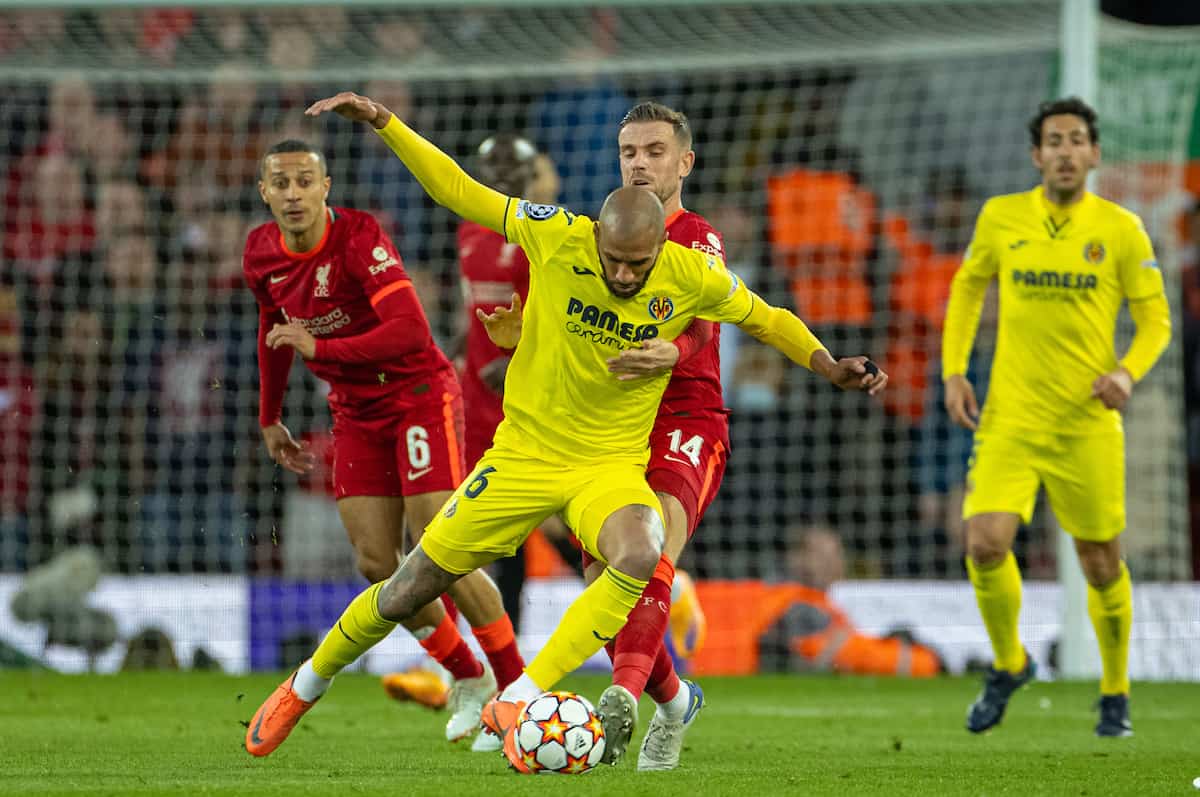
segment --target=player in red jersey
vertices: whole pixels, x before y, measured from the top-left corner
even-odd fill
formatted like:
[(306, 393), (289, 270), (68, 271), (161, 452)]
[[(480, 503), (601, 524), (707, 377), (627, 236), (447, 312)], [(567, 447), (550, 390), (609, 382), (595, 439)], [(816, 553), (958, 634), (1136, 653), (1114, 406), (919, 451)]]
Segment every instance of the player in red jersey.
[[(433, 341), (428, 322), (395, 247), (370, 214), (326, 205), (330, 182), (321, 153), (303, 141), (288, 140), (273, 146), (263, 158), (258, 189), (275, 219), (249, 232), (244, 255), (245, 277), (259, 304), (260, 426), (269, 455), (281, 466), (300, 475), (312, 469), (312, 457), (293, 438), (279, 416), (294, 351), (299, 353), (313, 373), (330, 384), (329, 403), (334, 420), (334, 482), (339, 512), (356, 552), (359, 571), (373, 583), (387, 580), (398, 567), (406, 521), (412, 545), (464, 476), (462, 395), (451, 365)], [(467, 647), (440, 601), (431, 603), (404, 625), (453, 676), (447, 738), (457, 740), (477, 730), (482, 706), (504, 683), (517, 677), (524, 667), (499, 592), (484, 571), (478, 571), (456, 583), (450, 593), (470, 623), (495, 672), (482, 666)]]
[[(674, 565), (717, 492), (724, 473), (729, 448), (728, 411), (723, 405), (719, 361), (719, 324), (698, 319), (675, 341), (649, 340), (639, 349), (626, 350), (610, 361), (610, 369), (625, 379), (672, 371), (650, 439), (651, 454), (646, 479), (661, 500), (665, 516), (666, 538), (658, 568), (616, 639), (605, 646), (613, 662), (613, 683), (601, 696), (597, 707), (606, 731), (605, 763), (615, 764), (624, 753), (637, 722), (637, 702), (644, 689), (658, 704), (642, 745), (638, 765), (641, 770), (671, 770), (677, 766), (685, 729), (694, 721), (705, 699), (699, 685), (679, 678), (664, 642), (670, 613)], [(665, 206), (668, 238), (679, 244), (723, 257), (723, 239), (702, 216), (682, 208), (682, 183), (695, 165), (691, 131), (686, 115), (656, 102), (643, 102), (633, 107), (621, 121), (618, 140), (623, 183), (652, 191)], [(604, 566), (584, 553), (587, 581), (597, 579)]]

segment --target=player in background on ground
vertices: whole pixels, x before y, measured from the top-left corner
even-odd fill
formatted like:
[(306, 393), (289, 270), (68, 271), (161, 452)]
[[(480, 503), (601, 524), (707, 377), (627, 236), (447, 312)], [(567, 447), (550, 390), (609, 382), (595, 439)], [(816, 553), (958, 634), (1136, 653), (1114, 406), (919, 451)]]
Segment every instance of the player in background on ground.
[[(397, 568), (407, 522), (412, 544), (463, 477), (461, 388), (450, 364), (433, 341), (426, 317), (394, 246), (371, 215), (353, 209), (328, 207), (326, 200), (331, 183), (321, 152), (303, 141), (288, 140), (271, 147), (261, 162), (260, 194), (276, 219), (249, 232), (244, 255), (245, 277), (259, 304), (260, 426), (270, 458), (293, 473), (304, 474), (313, 467), (312, 457), (292, 436), (280, 416), (294, 351), (313, 373), (330, 384), (329, 404), (334, 420), (334, 484), (339, 512), (356, 553), (358, 569), (372, 584), (386, 580)], [(473, 656), (440, 601), (433, 601), (405, 621), (424, 649), (454, 676), (446, 738), (457, 741), (478, 728), (480, 708), (497, 691), (496, 677)], [(458, 582), (451, 591), (496, 670), (507, 680), (518, 676), (523, 666), (498, 590), (483, 571)]]
[[(493, 446), (433, 520), (392, 577), (357, 596), (309, 660), (275, 690), (250, 721), (246, 739), (248, 752), (265, 756), (278, 747), (341, 670), (463, 576), (513, 551), (543, 518), (561, 512), (587, 551), (607, 564), (601, 576), (574, 601), (538, 656), (484, 711), (485, 724), (504, 739), (505, 754), (517, 770), (528, 769), (515, 749), (514, 724), (523, 703), (551, 687), (617, 634), (651, 578), (661, 556), (664, 536), (660, 503), (645, 481), (648, 438), (668, 376), (621, 381), (607, 370), (612, 353), (652, 337), (675, 338), (699, 315), (736, 324), (843, 388), (879, 393), (888, 378), (863, 356), (834, 360), (797, 317), (758, 298), (716, 258), (666, 241), (663, 205), (650, 192), (626, 186), (610, 194), (596, 222), (557, 208), (509, 198), (471, 179), (454, 161), (371, 99), (346, 92), (312, 104), (309, 115), (331, 112), (371, 125), (437, 202), (465, 218), (481, 223), (523, 247), (531, 263), (530, 312), (506, 379), (504, 415)], [(518, 341), (491, 332), (489, 336), (510, 348)]]
[[(1042, 104), (1029, 125), (1032, 162), (1041, 174), (1041, 185), (1027, 192), (992, 197), (983, 207), (963, 263), (953, 280), (943, 337), (944, 404), (953, 421), (976, 432), (963, 511), (966, 520), (967, 568), (995, 656), (982, 692), (968, 710), (967, 729), (978, 734), (1000, 723), (1012, 693), (1035, 678), (1036, 668), (1017, 635), (1022, 580), (1011, 548), (1020, 522), (1030, 521), (1038, 491), (1043, 484), (1058, 523), (1071, 535), (1088, 585), (1088, 610), (1098, 640), (1102, 664), (1097, 736), (1130, 736), (1128, 652), (1133, 607), (1130, 575), (1121, 557), (1119, 536), (1125, 529), (1125, 451), (1121, 410), (1170, 340), (1170, 318), (1161, 272), (1142, 222), (1135, 214), (1086, 190), (1087, 176), (1101, 159), (1096, 111), (1075, 97)], [(981, 417), (973, 389), (965, 375), (985, 293), (991, 280), (999, 280), (1000, 304), (997, 345), (986, 403)], [(1118, 360), (1113, 344), (1118, 311), (1126, 300), (1137, 331), (1127, 352)]]

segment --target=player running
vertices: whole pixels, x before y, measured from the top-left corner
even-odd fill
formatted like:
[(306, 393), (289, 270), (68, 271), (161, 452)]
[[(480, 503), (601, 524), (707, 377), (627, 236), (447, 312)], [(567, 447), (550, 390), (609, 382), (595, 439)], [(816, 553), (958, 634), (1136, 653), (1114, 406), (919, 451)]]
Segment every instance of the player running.
[[(334, 420), (334, 483), (338, 509), (356, 554), (359, 571), (372, 583), (383, 581), (397, 569), (406, 521), (414, 542), (463, 477), (461, 389), (449, 363), (433, 341), (427, 319), (395, 248), (370, 214), (325, 204), (331, 182), (321, 152), (304, 142), (291, 140), (274, 145), (263, 158), (259, 190), (275, 219), (250, 231), (244, 253), (245, 276), (259, 304), (260, 424), (270, 458), (295, 474), (310, 472), (313, 458), (291, 436), (280, 415), (294, 350), (314, 374), (330, 384), (329, 403)], [(496, 677), (473, 656), (440, 601), (433, 601), (404, 621), (423, 648), (454, 676), (446, 733), (449, 740), (461, 739), (478, 728), (480, 709), (497, 691)], [(497, 672), (518, 676), (523, 665), (498, 591), (483, 571), (451, 587), (451, 591)]]
[(515, 351), (505, 382), (504, 416), (493, 445), (427, 528), (427, 532), (388, 581), (371, 587), (354, 600), (311, 658), (273, 693), (249, 724), (247, 749), (264, 756), (277, 747), (328, 686), (333, 676), (462, 576), (514, 550), (541, 520), (560, 511), (586, 550), (608, 566), (570, 607), (541, 652), (484, 712), (485, 722), (503, 737), (510, 762), (522, 769), (511, 734), (522, 703), (551, 687), (617, 634), (654, 572), (662, 552), (664, 534), (659, 501), (645, 481), (647, 442), (667, 376), (619, 382), (606, 369), (610, 354), (652, 337), (675, 338), (697, 315), (735, 323), (845, 388), (879, 392), (887, 383), (886, 373), (869, 373), (863, 356), (834, 361), (799, 319), (760, 300), (716, 258), (665, 241), (665, 212), (652, 193), (627, 186), (609, 196), (596, 223), (558, 208), (509, 198), (472, 180), (455, 162), (372, 100), (347, 92), (311, 105), (310, 116), (330, 111), (371, 124), (437, 202), (523, 246), (532, 266), (525, 343)]
[[(945, 405), (954, 422), (976, 431), (963, 511), (967, 524), (967, 568), (995, 656), (978, 699), (969, 707), (967, 729), (978, 734), (1000, 723), (1012, 693), (1035, 677), (1035, 666), (1018, 638), (1021, 579), (1011, 548), (1020, 521), (1029, 522), (1041, 484), (1061, 527), (1071, 534), (1088, 587), (1088, 609), (1103, 659), (1097, 736), (1130, 736), (1128, 648), (1133, 609), (1130, 575), (1120, 556), (1119, 536), (1125, 528), (1124, 440), (1121, 413), (1135, 385), (1150, 369), (1171, 338), (1169, 312), (1161, 274), (1147, 234), (1138, 216), (1087, 191), (1085, 180), (1100, 158), (1096, 111), (1077, 98), (1043, 103), (1030, 123), (1033, 163), (1042, 175), (1042, 185), (1030, 191), (994, 197), (984, 205), (962, 266), (953, 280), (943, 337)], [(980, 418), (974, 391), (964, 376), (985, 293), (994, 278), (1000, 285), (999, 335), (986, 404)], [(1115, 320), (1124, 300), (1138, 329), (1125, 356), (1118, 361), (1114, 349)]]

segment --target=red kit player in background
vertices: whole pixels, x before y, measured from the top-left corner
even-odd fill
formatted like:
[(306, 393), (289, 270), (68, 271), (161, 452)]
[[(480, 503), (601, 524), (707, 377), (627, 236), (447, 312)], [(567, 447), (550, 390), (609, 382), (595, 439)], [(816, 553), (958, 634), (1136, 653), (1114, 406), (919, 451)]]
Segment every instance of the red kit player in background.
[[(339, 512), (356, 553), (359, 572), (373, 583), (388, 579), (398, 567), (406, 522), (411, 546), (464, 476), (462, 394), (452, 366), (432, 339), (429, 324), (395, 247), (370, 214), (325, 204), (331, 183), (322, 153), (302, 141), (288, 140), (273, 146), (262, 159), (259, 189), (275, 220), (250, 231), (244, 254), (245, 276), (259, 304), (260, 425), (269, 456), (282, 467), (300, 475), (312, 469), (312, 459), (281, 422), (282, 403), (294, 351), (300, 354), (311, 371), (330, 385), (329, 403), (334, 421), (334, 484)], [(429, 604), (406, 625), (423, 647), (453, 675), (446, 738), (456, 741), (478, 730), (482, 705), (524, 668), (499, 592), (484, 571), (478, 571), (456, 583), (450, 594), (470, 623), (494, 670), (489, 672), (472, 654), (440, 601)]]

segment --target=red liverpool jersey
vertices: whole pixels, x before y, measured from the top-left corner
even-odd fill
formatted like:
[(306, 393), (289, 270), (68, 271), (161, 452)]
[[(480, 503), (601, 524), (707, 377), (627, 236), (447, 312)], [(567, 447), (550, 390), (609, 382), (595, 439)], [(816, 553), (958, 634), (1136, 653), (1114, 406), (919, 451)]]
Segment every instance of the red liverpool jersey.
[(509, 306), (514, 291), (526, 300), (529, 287), (529, 261), (519, 245), (506, 242), (502, 235), (473, 222), (463, 222), (458, 229), (458, 249), (465, 311), (468, 315), (466, 338), (466, 358), (461, 380), (469, 434), (476, 432), (486, 435), (488, 440), (503, 417), (502, 396), (486, 386), (480, 377), (480, 370), (498, 358), (511, 355), (491, 342), (483, 325), (475, 315), (476, 308), (490, 313), (498, 306)]
[(330, 384), (329, 405), (335, 413), (375, 416), (391, 403), (378, 400), (394, 395), (411, 381), (452, 367), (433, 341), (429, 326), (395, 246), (369, 213), (343, 208), (331, 208), (323, 239), (309, 253), (290, 252), (276, 223), (270, 221), (249, 232), (243, 261), (247, 282), (264, 311), (280, 310), (288, 321), (302, 325), (319, 341), (359, 336), (381, 325), (374, 307), (387, 297), (404, 298), (410, 334), (423, 341), (419, 347), (403, 356), (378, 362), (313, 359), (305, 363), (315, 375)]
[[(725, 414), (720, 374), (719, 343), (720, 324), (698, 319), (695, 323), (713, 324), (712, 340), (692, 356), (675, 367), (662, 399), (659, 416), (673, 413), (706, 411)], [(703, 216), (681, 209), (667, 219), (668, 238), (678, 244), (724, 258), (723, 240)]]

